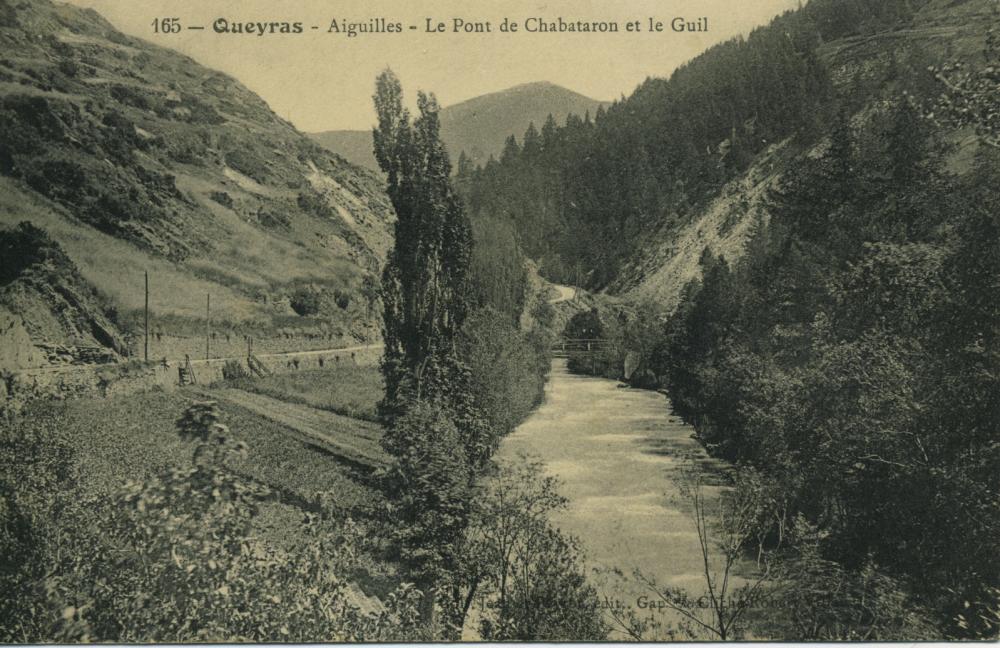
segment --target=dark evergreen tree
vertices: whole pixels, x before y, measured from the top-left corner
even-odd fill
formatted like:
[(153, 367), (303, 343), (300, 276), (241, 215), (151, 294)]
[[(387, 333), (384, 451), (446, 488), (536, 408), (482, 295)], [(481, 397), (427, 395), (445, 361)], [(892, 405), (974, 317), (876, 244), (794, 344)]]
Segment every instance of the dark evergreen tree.
[(457, 165), (456, 175), (461, 179), (468, 178), (474, 170), (474, 165), (464, 151), (461, 151)]

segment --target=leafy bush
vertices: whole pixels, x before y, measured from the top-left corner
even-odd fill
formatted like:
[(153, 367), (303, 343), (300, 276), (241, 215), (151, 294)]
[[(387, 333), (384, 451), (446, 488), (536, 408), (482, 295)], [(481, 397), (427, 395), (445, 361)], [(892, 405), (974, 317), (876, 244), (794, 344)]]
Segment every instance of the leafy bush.
[(577, 339), (602, 339), (605, 335), (605, 325), (597, 309), (595, 308), (588, 311), (582, 311), (574, 314), (566, 324), (563, 334), (566, 338)]
[(332, 220), (336, 218), (336, 214), (329, 205), (325, 198), (314, 190), (310, 190), (298, 192), (297, 203), (300, 209), (309, 214), (320, 217), (321, 219)]
[(241, 362), (237, 360), (227, 360), (223, 368), (222, 372), (224, 380), (240, 380), (250, 378), (250, 375)]
[(71, 121), (64, 111), (73, 109), (42, 96), (32, 95), (15, 95), (2, 98), (0, 102), (1, 106), (15, 116), (16, 123), (22, 129), (28, 128), (28, 132), (39, 139), (54, 142), (61, 141), (66, 135), (66, 127), (64, 121)]
[(228, 208), (232, 209), (234, 205), (232, 198), (228, 192), (212, 191), (210, 195), (211, 199), (219, 204)]
[[(213, 106), (192, 95), (185, 94), (183, 97), (183, 105), (188, 111), (187, 122), (192, 123), (210, 125), (214, 126), (226, 123), (226, 118), (219, 113)], [(257, 178), (250, 174), (246, 174), (251, 176)]]
[(385, 485), (392, 509), (392, 519), (398, 522), (393, 528), (390, 540), (395, 554), (416, 578), (426, 593), (441, 576), (455, 568), (455, 547), (464, 530), (468, 515), (470, 491), (470, 474), (464, 456), (455, 449), (463, 447), (459, 432), (446, 412), (430, 404), (416, 403), (387, 430), (381, 444), (395, 460), (385, 477)]
[(226, 153), (224, 157), (225, 163), (231, 168), (251, 178), (260, 183), (265, 183), (269, 175), (266, 162), (256, 154), (256, 152), (249, 149), (236, 149)]
[(109, 89), (109, 93), (114, 100), (125, 105), (145, 110), (150, 109), (150, 104), (146, 95), (141, 91), (129, 86), (121, 84), (113, 84)]
[(26, 174), (26, 181), (31, 187), (40, 193), (56, 200), (78, 201), (89, 188), (86, 172), (82, 165), (73, 160), (56, 158), (44, 160), (34, 165), (34, 169)]
[(73, 495), (76, 477), (71, 446), (54, 417), (38, 417), (34, 425), (0, 424), (0, 592), (0, 642), (19, 643), (37, 641), (49, 635), (59, 615), (51, 613), (42, 585), (53, 566), (51, 561), (65, 541), (65, 519), (74, 517), (73, 510), (78, 504)]
[(503, 462), (488, 476), (474, 499), (470, 522), (462, 548), (460, 579), (464, 579), (456, 590), (464, 595), (453, 601), (458, 618), (463, 620), (474, 598), (480, 598), (483, 610), (479, 628), (481, 636), (487, 641), (592, 641), (605, 639), (609, 630), (602, 620), (596, 591), (586, 583), (576, 542), (551, 526), (549, 515), (565, 508), (567, 500), (558, 494), (556, 479), (545, 476), (542, 463), (521, 457), (515, 461)]
[(168, 138), (157, 139), (161, 146), (165, 146), (167, 154), (171, 160), (185, 164), (196, 165), (204, 165), (208, 155), (207, 137), (205, 133), (197, 132), (182, 131), (171, 133)]
[(117, 110), (109, 110), (102, 118), (101, 122), (109, 131), (105, 133), (104, 144), (105, 148), (111, 150), (113, 146), (109, 145), (113, 138), (116, 140), (115, 146), (120, 148), (127, 147), (137, 147), (142, 145), (142, 141), (137, 134), (135, 128), (135, 124), (121, 112)]
[(928, 612), (915, 605), (902, 584), (886, 575), (868, 560), (859, 570), (847, 570), (842, 564), (823, 558), (816, 528), (800, 517), (789, 532), (795, 551), (782, 559), (774, 590), (770, 594), (770, 602), (759, 626), (770, 635), (797, 641), (918, 641), (933, 635), (933, 627), (928, 618)]
[(42, 263), (53, 257), (58, 258), (62, 257), (57, 245), (46, 232), (27, 221), (23, 221), (14, 228), (9, 230), (0, 230), (0, 285), (7, 284), (15, 279), (28, 268), (34, 265)]
[(290, 228), (291, 221), (289, 217), (285, 214), (271, 210), (265, 209), (260, 209), (257, 215), (259, 221), (264, 227), (286, 229)]
[(295, 289), (289, 297), (289, 303), (292, 309), (300, 316), (305, 316), (316, 315), (320, 310), (320, 296), (319, 292), (308, 286), (303, 286)]
[(536, 331), (534, 335), (522, 333), (511, 323), (509, 318), (491, 308), (483, 308), (473, 313), (463, 326), (460, 342), (463, 357), (469, 368), (469, 389), (478, 414), (486, 420), (493, 431), (494, 443), (514, 429), (541, 400), (546, 376), (549, 370), (548, 339)]
[(547, 301), (538, 301), (532, 309), (531, 314), (537, 324), (542, 327), (548, 329), (553, 327), (556, 315), (555, 307)]
[(18, 23), (16, 11), (8, 2), (7, 0), (0, 0), (0, 26), (7, 28), (14, 28), (18, 27)]

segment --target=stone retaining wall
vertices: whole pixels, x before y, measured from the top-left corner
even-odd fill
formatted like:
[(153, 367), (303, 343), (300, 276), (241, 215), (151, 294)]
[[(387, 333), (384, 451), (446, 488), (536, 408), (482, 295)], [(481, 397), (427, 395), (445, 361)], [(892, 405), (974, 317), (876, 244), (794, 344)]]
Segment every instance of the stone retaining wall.
[[(128, 363), (32, 369), (0, 375), (0, 412), (18, 412), (26, 403), (38, 399), (62, 399), (84, 397), (102, 397), (146, 391), (156, 388), (170, 390), (178, 387), (182, 362), (171, 361), (167, 364), (132, 362)], [(376, 366), (381, 358), (382, 345), (264, 355), (256, 358), (273, 373), (288, 373), (334, 367), (342, 364), (360, 366)], [(245, 357), (191, 361), (198, 384), (206, 385), (223, 380), (223, 369), (227, 362), (236, 361), (250, 374)]]

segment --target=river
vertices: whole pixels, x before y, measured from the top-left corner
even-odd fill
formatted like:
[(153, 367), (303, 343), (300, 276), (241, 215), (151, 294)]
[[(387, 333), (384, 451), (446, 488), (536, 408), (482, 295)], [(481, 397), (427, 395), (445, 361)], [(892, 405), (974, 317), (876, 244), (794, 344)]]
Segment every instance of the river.
[[(560, 493), (569, 500), (568, 507), (552, 517), (556, 526), (580, 539), (590, 578), (606, 603), (630, 606), (641, 616), (660, 615), (659, 621), (677, 620), (663, 611), (653, 612), (643, 607), (639, 597), (650, 593), (634, 580), (605, 579), (590, 570), (617, 568), (629, 577), (636, 568), (660, 584), (683, 587), (696, 597), (704, 591), (703, 558), (688, 501), (680, 495), (680, 469), (692, 465), (711, 482), (724, 466), (710, 458), (692, 437), (693, 429), (671, 414), (666, 397), (656, 392), (626, 388), (616, 381), (568, 373), (565, 360), (555, 360), (543, 403), (501, 446), (498, 458), (512, 459), (522, 452), (544, 460), (548, 473), (561, 479)], [(610, 638), (624, 638), (613, 633)]]

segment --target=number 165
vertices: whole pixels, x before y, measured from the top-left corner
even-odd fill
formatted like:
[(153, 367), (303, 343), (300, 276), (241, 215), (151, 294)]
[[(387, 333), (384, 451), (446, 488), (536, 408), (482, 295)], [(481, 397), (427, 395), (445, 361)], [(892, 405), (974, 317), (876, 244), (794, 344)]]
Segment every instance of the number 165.
[(162, 33), (166, 34), (179, 33), (181, 30), (181, 26), (179, 18), (156, 18), (151, 22), (155, 33)]

